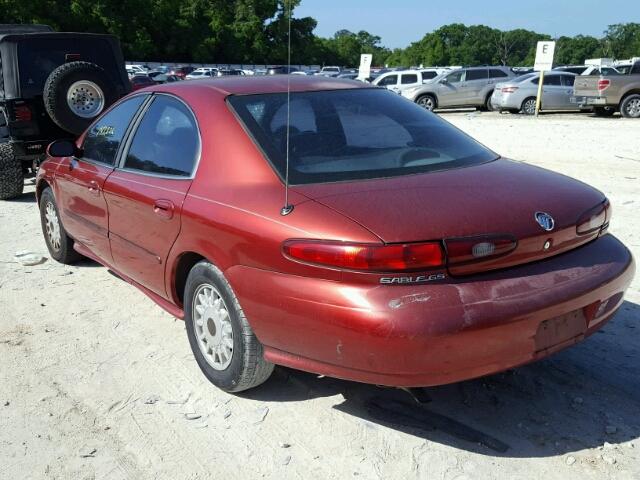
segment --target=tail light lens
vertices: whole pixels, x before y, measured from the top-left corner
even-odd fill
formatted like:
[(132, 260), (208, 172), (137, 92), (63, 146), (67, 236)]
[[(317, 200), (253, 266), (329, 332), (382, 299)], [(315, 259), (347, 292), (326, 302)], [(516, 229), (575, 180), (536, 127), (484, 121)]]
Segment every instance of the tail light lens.
[(611, 81), (608, 79), (601, 79), (598, 81), (597, 88), (598, 86), (598, 91), (601, 92), (607, 89), (610, 85)]
[(518, 90), (519, 87), (505, 87), (501, 89), (502, 93), (513, 93)]
[(283, 243), (283, 253), (290, 258), (305, 263), (343, 269), (376, 272), (385, 272), (422, 270), (445, 266), (445, 259), (443, 251), (439, 242), (434, 242), (407, 244), (380, 245), (334, 242), (301, 240), (290, 240)]
[(514, 236), (498, 234), (500, 235), (488, 235), (448, 239), (445, 240), (445, 247), (449, 265), (457, 265), (481, 261), (497, 257), (508, 254), (516, 248), (517, 242)]
[(32, 113), (30, 109), (27, 105), (15, 105), (13, 111), (14, 109), (14, 116), (16, 121), (22, 121), (27, 122), (32, 120)]
[(608, 222), (610, 215), (610, 205), (608, 201), (606, 201), (587, 211), (580, 216), (577, 222), (576, 231), (578, 235), (583, 235), (592, 233), (601, 229), (604, 227), (608, 227)]

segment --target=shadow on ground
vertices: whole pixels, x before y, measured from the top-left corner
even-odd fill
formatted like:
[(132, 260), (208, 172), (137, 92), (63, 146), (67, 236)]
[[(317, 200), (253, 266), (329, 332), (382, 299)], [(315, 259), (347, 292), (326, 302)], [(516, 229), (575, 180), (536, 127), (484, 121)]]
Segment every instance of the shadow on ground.
[(23, 193), (20, 196), (5, 200), (6, 202), (19, 203), (36, 203), (36, 200), (35, 191), (31, 190)]
[(422, 389), (431, 398), (431, 402), (420, 404), (405, 391), (338, 380), (278, 367), (271, 379), (260, 388), (243, 394), (248, 399), (283, 402), (342, 395), (345, 400), (333, 408), (378, 427), (395, 429), (419, 437), (473, 452), (510, 457), (541, 457), (558, 455), (583, 449), (624, 442), (640, 438), (640, 305), (626, 301), (615, 318), (600, 331), (582, 343), (543, 361), (496, 375), (451, 385)]

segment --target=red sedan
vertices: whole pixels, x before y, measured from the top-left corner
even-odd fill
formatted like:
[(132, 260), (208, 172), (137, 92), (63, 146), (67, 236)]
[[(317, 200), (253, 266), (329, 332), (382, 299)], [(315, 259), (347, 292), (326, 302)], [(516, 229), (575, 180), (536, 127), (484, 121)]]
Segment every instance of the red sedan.
[(171, 314), (185, 320), (189, 342), (202, 372), (219, 388), (236, 392), (262, 384), (277, 364), (341, 378), (393, 386), (430, 386), (478, 377), (534, 361), (582, 340), (604, 325), (618, 310), (635, 269), (631, 253), (608, 230), (611, 208), (603, 193), (568, 177), (500, 157), (438, 117), (388, 91), (357, 82), (319, 77), (291, 76), (289, 103), (286, 76), (220, 79), (159, 85), (127, 96), (99, 118), (76, 142), (54, 141), (37, 177), (37, 195), (45, 238), (53, 259), (69, 264), (82, 255), (98, 261), (141, 290)]

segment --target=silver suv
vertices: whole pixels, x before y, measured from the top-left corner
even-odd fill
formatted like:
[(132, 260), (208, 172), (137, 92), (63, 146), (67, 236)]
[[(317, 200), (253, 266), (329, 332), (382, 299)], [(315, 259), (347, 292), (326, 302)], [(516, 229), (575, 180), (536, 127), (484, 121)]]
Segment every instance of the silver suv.
[(472, 67), (458, 69), (438, 76), (423, 85), (403, 91), (402, 95), (429, 110), (444, 108), (475, 107), (482, 109), (492, 110), (491, 98), (496, 83), (507, 81), (516, 76), (510, 67)]

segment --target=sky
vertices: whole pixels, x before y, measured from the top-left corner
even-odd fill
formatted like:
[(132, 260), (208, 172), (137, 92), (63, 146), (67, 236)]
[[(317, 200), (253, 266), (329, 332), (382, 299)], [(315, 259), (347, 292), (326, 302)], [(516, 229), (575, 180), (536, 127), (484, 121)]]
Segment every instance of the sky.
[(585, 34), (600, 37), (609, 24), (635, 22), (640, 23), (640, 0), (501, 0), (497, 1), (475, 0), (304, 0), (294, 13), (294, 17), (311, 16), (319, 22), (315, 32), (318, 36), (329, 37), (342, 28), (353, 31), (365, 30), (382, 38), (382, 44), (390, 48), (405, 47), (441, 26), (450, 23), (463, 23), (469, 25), (481, 24), (504, 30), (523, 28), (554, 36)]

